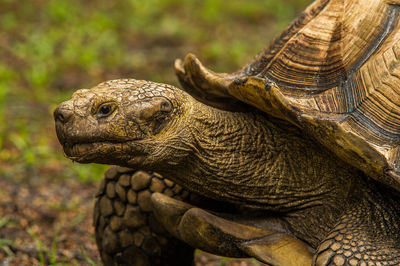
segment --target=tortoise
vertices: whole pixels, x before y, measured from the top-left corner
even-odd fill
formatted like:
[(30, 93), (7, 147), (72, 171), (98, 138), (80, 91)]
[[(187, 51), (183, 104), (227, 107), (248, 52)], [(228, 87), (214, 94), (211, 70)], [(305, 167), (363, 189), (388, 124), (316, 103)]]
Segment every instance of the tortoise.
[(400, 37), (399, 0), (316, 0), (274, 41), (241, 70), (231, 74), (219, 74), (205, 68), (193, 54), (175, 62), (176, 72), (185, 92), (169, 85), (140, 80), (126, 79), (104, 82), (89, 90), (80, 90), (55, 110), (56, 132), (68, 158), (83, 163), (91, 162), (118, 165), (108, 171), (97, 196), (94, 214), (97, 242), (105, 264), (167, 265), (190, 264), (193, 259), (193, 247), (231, 257), (253, 257), (270, 265), (400, 265), (400, 137)]

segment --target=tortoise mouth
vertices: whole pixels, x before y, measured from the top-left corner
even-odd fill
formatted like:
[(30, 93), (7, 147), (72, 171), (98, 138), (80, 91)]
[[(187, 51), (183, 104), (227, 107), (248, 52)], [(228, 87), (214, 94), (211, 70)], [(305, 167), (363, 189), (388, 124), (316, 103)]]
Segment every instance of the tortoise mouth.
[(77, 160), (80, 158), (85, 156), (85, 155), (93, 153), (94, 150), (98, 150), (94, 147), (101, 145), (101, 141), (96, 143), (77, 143), (73, 144), (65, 143), (63, 146), (65, 154), (67, 157), (73, 160)]
[(78, 143), (64, 143), (63, 147), (65, 155), (70, 159), (77, 162), (84, 163), (109, 163), (116, 159), (120, 155), (127, 152), (127, 148), (125, 148), (132, 141), (121, 142), (99, 141), (94, 142)]

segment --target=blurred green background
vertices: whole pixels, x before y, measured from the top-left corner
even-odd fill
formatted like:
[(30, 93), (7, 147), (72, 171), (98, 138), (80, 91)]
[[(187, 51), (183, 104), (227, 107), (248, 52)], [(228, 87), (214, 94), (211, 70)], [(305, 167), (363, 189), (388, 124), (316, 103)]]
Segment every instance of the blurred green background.
[(308, 4), (311, 0), (192, 0), (136, 0), (120, 1), (98, 0), (83, 1), (73, 0), (38, 0), (24, 1), (0, 0), (0, 175), (17, 178), (52, 176), (62, 178), (78, 178), (83, 181), (90, 181), (101, 177), (103, 166), (73, 164), (64, 158), (54, 132), (52, 112), (57, 104), (69, 98), (73, 91), (79, 88), (88, 88), (104, 80), (126, 77), (150, 80), (178, 85), (172, 68), (174, 59), (193, 51), (208, 66), (217, 71), (229, 72), (238, 69), (250, 60)]
[[(106, 166), (74, 164), (64, 157), (55, 134), (52, 112), (59, 103), (68, 99), (75, 89), (89, 88), (105, 80), (120, 78), (145, 79), (179, 86), (173, 70), (173, 63), (176, 58), (182, 58), (189, 52), (194, 53), (211, 69), (221, 72), (235, 71), (248, 62), (301, 12), (312, 0), (123, 0), (119, 1), (101, 0), (36, 0), (24, 1), (0, 0), (0, 179), (8, 180), (16, 190), (34, 184), (47, 184), (51, 182), (64, 182), (76, 179), (81, 185), (92, 183), (102, 178)], [(0, 187), (0, 197), (10, 198), (7, 190)], [(3, 240), (0, 249), (9, 248), (10, 240)], [(0, 229), (5, 223), (2, 219), (0, 211)], [(23, 223), (15, 222), (17, 228)]]

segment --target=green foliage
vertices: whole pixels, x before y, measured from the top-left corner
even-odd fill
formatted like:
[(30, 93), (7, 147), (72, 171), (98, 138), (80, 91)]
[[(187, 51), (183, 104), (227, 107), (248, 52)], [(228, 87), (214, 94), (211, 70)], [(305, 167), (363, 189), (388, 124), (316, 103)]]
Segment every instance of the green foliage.
[(29, 228), (28, 227), (27, 232), (32, 238), (34, 238), (37, 244), (38, 255), (40, 264), (44, 266), (45, 265), (58, 265), (56, 252), (57, 250), (57, 233), (55, 237), (54, 237), (50, 248), (47, 248), (45, 244), (44, 244), (36, 233)]
[(14, 245), (12, 240), (5, 239), (1, 239), (0, 237), (0, 250), (4, 252), (8, 257), (13, 257), (15, 256), (11, 249), (10, 250), (10, 246)]
[(90, 259), (88, 255), (84, 252), (85, 251), (81, 249), (81, 253), (87, 263), (93, 266), (96, 266), (97, 265), (94, 261)]
[(28, 228), (27, 231), (27, 233), (33, 237), (37, 243), (37, 247), (39, 260), (41, 265), (45, 265), (44, 250), (44, 245), (42, 241), (40, 239), (37, 234), (32, 231), (32, 230)]
[(11, 86), (10, 85), (10, 84), (15, 77), (16, 76), (14, 72), (6, 67), (5, 65), (0, 63), (0, 151), (3, 146), (3, 143), (5, 135), (7, 131), (6, 110), (6, 105), (7, 101), (6, 98)]
[(78, 178), (79, 181), (85, 183), (89, 182), (93, 182), (102, 178), (105, 171), (108, 167), (109, 166), (95, 164), (81, 165), (75, 164), (70, 167), (70, 168), (66, 170), (66, 174)]
[(228, 72), (240, 68), (265, 46), (273, 36), (290, 22), (311, 0), (251, 0), (247, 1), (237, 0), (226, 1), (218, 0), (142, 0), (108, 1), (104, 0), (88, 1), (69, 0), (27, 1), (23, 5), (15, 1), (0, 1), (0, 26), (2, 30), (0, 36), (0, 110), (0, 173), (8, 177), (23, 176), (54, 176), (66, 179), (75, 178), (83, 182), (91, 182), (100, 178), (106, 166), (74, 164), (65, 159), (55, 137), (52, 112), (58, 103), (69, 98), (73, 91), (78, 88), (89, 87), (107, 79), (127, 77), (177, 84), (172, 66), (175, 58), (182, 57), (189, 52), (194, 52), (214, 70)]
[(220, 261), (219, 262), (219, 266), (224, 266), (229, 260), (229, 258), (225, 257), (221, 257)]
[[(13, 257), (15, 256), (13, 252), (10, 248), (10, 246), (12, 246), (14, 242), (14, 241), (8, 239), (4, 239), (0, 238), (0, 250), (4, 252), (8, 257)], [(9, 221), (9, 217), (7, 216), (3, 216), (5, 217), (0, 218), (0, 229), (5, 226), (6, 226)]]

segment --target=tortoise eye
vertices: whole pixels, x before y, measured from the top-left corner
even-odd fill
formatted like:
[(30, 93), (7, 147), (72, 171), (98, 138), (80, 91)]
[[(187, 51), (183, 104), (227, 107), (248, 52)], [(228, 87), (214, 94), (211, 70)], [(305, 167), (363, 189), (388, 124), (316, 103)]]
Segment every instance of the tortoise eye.
[(97, 114), (98, 117), (104, 117), (108, 116), (114, 112), (116, 108), (116, 105), (113, 103), (104, 103), (106, 104), (102, 104), (98, 109)]
[(161, 102), (160, 107), (160, 111), (164, 112), (168, 112), (172, 111), (172, 105), (169, 101), (165, 100)]

